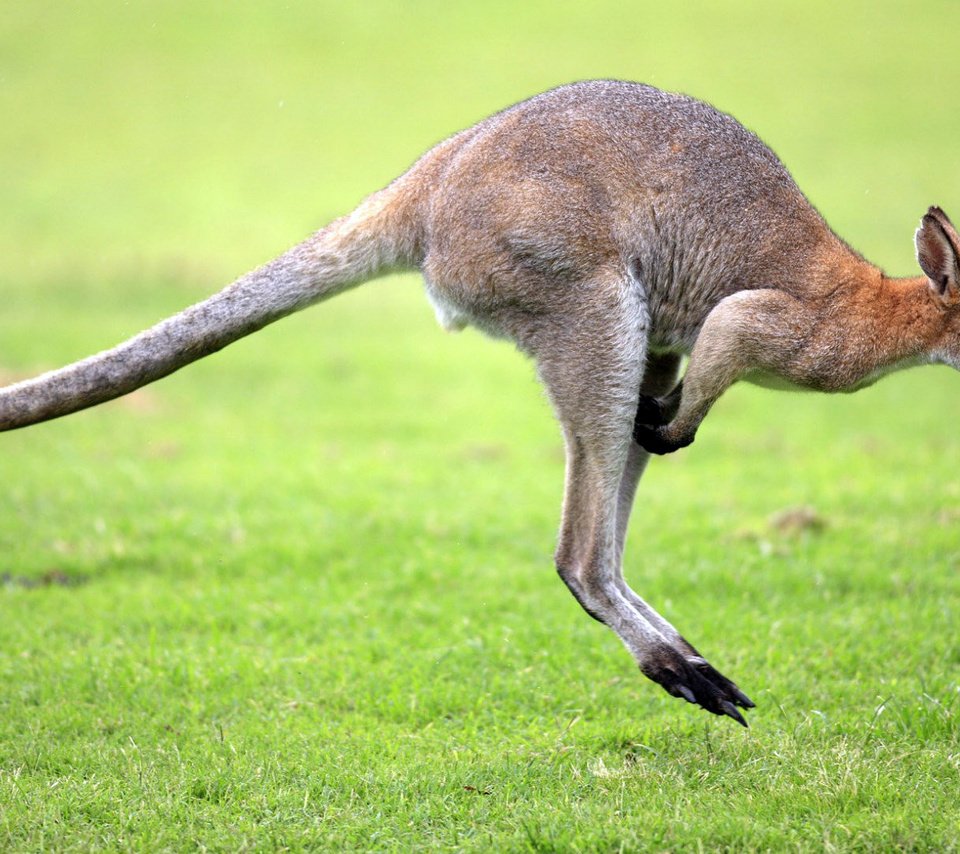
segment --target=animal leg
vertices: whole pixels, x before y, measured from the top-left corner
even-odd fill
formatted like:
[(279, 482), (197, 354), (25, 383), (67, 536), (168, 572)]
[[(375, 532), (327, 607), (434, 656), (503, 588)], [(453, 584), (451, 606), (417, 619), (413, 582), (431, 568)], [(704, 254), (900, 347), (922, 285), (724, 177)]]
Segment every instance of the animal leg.
[[(688, 662), (735, 704), (745, 708), (752, 708), (756, 705), (735, 684), (713, 668), (706, 660), (675, 628), (628, 586), (621, 572), (620, 577), (624, 594), (637, 611), (683, 652)], [(621, 482), (618, 499), (618, 555), (622, 566), (627, 527), (638, 483), (646, 467), (650, 454), (634, 442), (630, 449)], [(642, 382), (640, 398), (659, 402), (676, 396), (678, 404), (680, 384), (676, 384), (681, 358), (673, 353), (649, 357)]]
[[(658, 426), (669, 422), (675, 413), (675, 408), (670, 414), (666, 414), (666, 409), (672, 405), (672, 398), (676, 397), (676, 405), (679, 406), (681, 384), (676, 383), (682, 358), (677, 353), (649, 355), (643, 374), (637, 408), (634, 420), (634, 426), (650, 424)], [(629, 451), (618, 494), (618, 510), (617, 531), (618, 553), (622, 558), (627, 527), (638, 483), (649, 459), (649, 454), (634, 443)]]
[(632, 432), (644, 360), (645, 336), (642, 307), (627, 281), (611, 278), (595, 285), (571, 322), (561, 324), (562, 333), (541, 342), (537, 356), (539, 368), (563, 428), (568, 456), (563, 514), (556, 558), (558, 573), (587, 612), (614, 631), (634, 657), (644, 674), (663, 686), (669, 693), (746, 724), (736, 707), (753, 705), (733, 684), (716, 673), (670, 625), (627, 586), (622, 577), (620, 562), (625, 511), (645, 462), (632, 447)]

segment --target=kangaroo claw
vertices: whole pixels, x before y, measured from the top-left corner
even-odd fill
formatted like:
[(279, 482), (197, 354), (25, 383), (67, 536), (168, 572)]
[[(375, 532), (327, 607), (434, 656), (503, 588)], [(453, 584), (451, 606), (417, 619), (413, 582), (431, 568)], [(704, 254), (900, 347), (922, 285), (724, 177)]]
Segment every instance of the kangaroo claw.
[(747, 722), (736, 708), (731, 702), (725, 700), (721, 703), (721, 707), (724, 714), (732, 718), (743, 726), (748, 727)]
[(754, 707), (754, 703), (732, 682), (701, 658), (689, 659), (672, 647), (663, 644), (652, 653), (650, 661), (641, 668), (646, 676), (657, 682), (671, 695), (695, 704), (716, 715), (729, 717), (745, 727), (749, 725), (738, 710), (737, 705), (745, 709)]

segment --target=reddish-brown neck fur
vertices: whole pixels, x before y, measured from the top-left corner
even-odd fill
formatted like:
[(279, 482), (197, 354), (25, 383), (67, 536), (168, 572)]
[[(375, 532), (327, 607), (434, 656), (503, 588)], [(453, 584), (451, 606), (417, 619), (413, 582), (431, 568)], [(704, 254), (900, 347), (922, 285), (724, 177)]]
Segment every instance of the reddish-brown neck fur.
[(931, 296), (929, 280), (924, 276), (896, 278), (886, 276), (881, 273), (874, 310), (877, 320), (877, 332), (887, 337), (893, 359), (909, 358), (929, 352), (945, 331), (947, 319), (947, 309)]
[(804, 356), (817, 380), (815, 387), (835, 391), (854, 390), (910, 360), (922, 361), (945, 331), (946, 313), (941, 302), (932, 297), (927, 277), (892, 278), (845, 246), (834, 247), (811, 269), (808, 292), (804, 300), (806, 309), (814, 314), (813, 331), (806, 345)]

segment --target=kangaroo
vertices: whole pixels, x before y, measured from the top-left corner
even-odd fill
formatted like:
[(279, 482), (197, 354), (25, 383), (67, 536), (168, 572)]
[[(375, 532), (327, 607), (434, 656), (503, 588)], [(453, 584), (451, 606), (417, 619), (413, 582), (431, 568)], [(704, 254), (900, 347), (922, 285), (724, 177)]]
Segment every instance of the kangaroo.
[[(566, 446), (565, 490), (555, 563), (560, 576), (587, 613), (616, 632), (644, 673), (672, 695), (747, 726), (742, 713), (755, 704), (625, 583), (620, 565), (634, 493), (649, 457), (689, 445), (708, 410), (728, 386), (740, 379), (833, 392), (855, 390), (896, 369), (930, 361), (960, 366), (960, 236), (940, 208), (930, 207), (915, 236), (921, 276), (896, 280), (887, 277), (834, 234), (771, 150), (733, 118), (698, 100), (630, 82), (592, 81), (563, 86), (519, 103), (437, 144), (395, 181), (305, 241), (216, 294), (107, 351), (0, 391), (0, 429), (9, 430), (75, 412), (150, 383), (295, 311), (393, 270), (419, 269), (441, 325), (451, 330), (470, 324), (511, 341), (534, 360), (560, 422)], [(678, 380), (682, 356), (690, 357), (682, 384)]]

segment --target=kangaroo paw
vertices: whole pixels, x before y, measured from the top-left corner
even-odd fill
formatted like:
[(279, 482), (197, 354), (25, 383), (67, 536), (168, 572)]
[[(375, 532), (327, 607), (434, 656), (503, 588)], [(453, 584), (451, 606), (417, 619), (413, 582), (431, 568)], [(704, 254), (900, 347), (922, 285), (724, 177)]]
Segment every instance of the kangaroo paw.
[(728, 716), (746, 728), (748, 724), (736, 706), (746, 709), (756, 706), (732, 681), (726, 678), (701, 658), (689, 659), (671, 647), (664, 645), (657, 648), (651, 656), (650, 662), (641, 668), (645, 675), (662, 686), (670, 694), (697, 705), (714, 714)]
[(644, 425), (661, 426), (667, 423), (670, 419), (665, 406), (661, 399), (648, 395), (640, 394), (635, 419), (635, 427)]
[(689, 445), (693, 442), (693, 436), (677, 438), (671, 437), (668, 430), (664, 426), (654, 427), (643, 424), (634, 424), (633, 439), (645, 450), (651, 453), (661, 455), (673, 452)]

